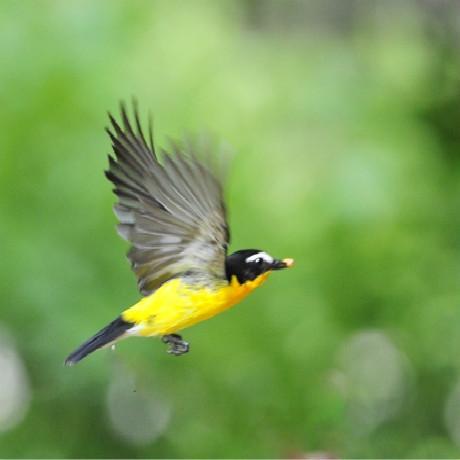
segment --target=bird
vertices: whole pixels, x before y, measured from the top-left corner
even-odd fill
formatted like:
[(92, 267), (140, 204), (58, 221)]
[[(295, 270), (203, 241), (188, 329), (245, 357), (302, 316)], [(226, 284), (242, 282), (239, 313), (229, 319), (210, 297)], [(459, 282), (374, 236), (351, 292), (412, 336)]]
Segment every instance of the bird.
[(230, 235), (224, 198), (224, 179), (210, 155), (200, 154), (196, 145), (171, 141), (171, 149), (157, 152), (154, 145), (151, 116), (148, 121), (148, 141), (141, 124), (137, 102), (133, 101), (132, 110), (128, 111), (125, 104), (121, 101), (119, 122), (108, 112), (110, 124), (106, 131), (110, 139), (113, 153), (108, 155), (109, 166), (105, 173), (106, 178), (112, 182), (117, 200), (114, 206), (114, 212), (118, 220), (118, 234), (131, 244), (127, 255), (137, 279), (138, 288), (142, 296), (138, 302), (126, 309), (111, 322), (82, 344), (65, 359), (65, 365), (74, 365), (96, 350), (114, 345), (119, 340), (134, 336), (159, 337), (167, 346), (167, 352), (174, 356), (181, 356), (189, 351), (191, 345), (179, 334), (182, 330), (216, 315), (237, 304), (256, 288), (263, 284), (272, 272), (292, 267), (293, 258), (277, 259), (264, 250), (244, 249), (228, 254)]

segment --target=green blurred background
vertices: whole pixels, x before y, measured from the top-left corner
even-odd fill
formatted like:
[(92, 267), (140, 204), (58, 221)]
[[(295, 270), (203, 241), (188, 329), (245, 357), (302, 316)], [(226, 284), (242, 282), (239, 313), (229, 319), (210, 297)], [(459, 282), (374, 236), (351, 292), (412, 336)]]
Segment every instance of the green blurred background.
[[(276, 1), (272, 0), (166, 1), (121, 0), (1, 1), (0, 6), (0, 457), (243, 457), (460, 457), (460, 3), (455, 1)], [(141, 110), (154, 112), (157, 146), (185, 133), (209, 132), (230, 145), (235, 153), (227, 194), (233, 236), (232, 249), (258, 246), (279, 257), (295, 257), (296, 269), (274, 275), (267, 284), (237, 307), (184, 333), (193, 351), (181, 359), (171, 358), (157, 340), (132, 340), (121, 343), (114, 352), (100, 351), (74, 368), (62, 367), (66, 353), (139, 298), (134, 278), (124, 256), (128, 246), (115, 234), (110, 185), (102, 176), (110, 146), (104, 130), (107, 110), (117, 111), (119, 99), (139, 98)]]

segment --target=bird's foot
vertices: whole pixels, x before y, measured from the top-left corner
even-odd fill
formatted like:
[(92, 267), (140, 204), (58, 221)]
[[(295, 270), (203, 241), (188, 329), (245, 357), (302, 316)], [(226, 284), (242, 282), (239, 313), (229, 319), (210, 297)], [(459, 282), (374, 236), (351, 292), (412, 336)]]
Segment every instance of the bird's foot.
[(184, 341), (180, 335), (176, 334), (163, 335), (162, 340), (163, 342), (169, 345), (167, 352), (175, 356), (179, 356), (188, 352), (190, 347), (188, 342)]

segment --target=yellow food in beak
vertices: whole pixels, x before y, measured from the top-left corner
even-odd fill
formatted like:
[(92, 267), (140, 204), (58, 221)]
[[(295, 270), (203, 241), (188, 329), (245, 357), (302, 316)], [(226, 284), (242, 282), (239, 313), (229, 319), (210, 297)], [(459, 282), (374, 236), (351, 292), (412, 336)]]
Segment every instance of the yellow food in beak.
[(288, 268), (294, 265), (294, 259), (290, 258), (286, 258), (281, 261), (286, 265), (287, 269)]

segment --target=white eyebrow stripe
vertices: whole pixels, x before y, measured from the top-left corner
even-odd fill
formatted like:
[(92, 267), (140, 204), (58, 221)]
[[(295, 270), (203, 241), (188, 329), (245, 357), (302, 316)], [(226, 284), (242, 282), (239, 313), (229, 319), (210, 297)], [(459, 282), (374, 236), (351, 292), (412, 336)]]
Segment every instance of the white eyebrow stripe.
[(261, 258), (265, 261), (270, 264), (273, 263), (274, 259), (269, 255), (265, 252), (264, 253), (263, 251), (248, 257), (246, 260), (247, 263), (254, 262), (257, 258)]

